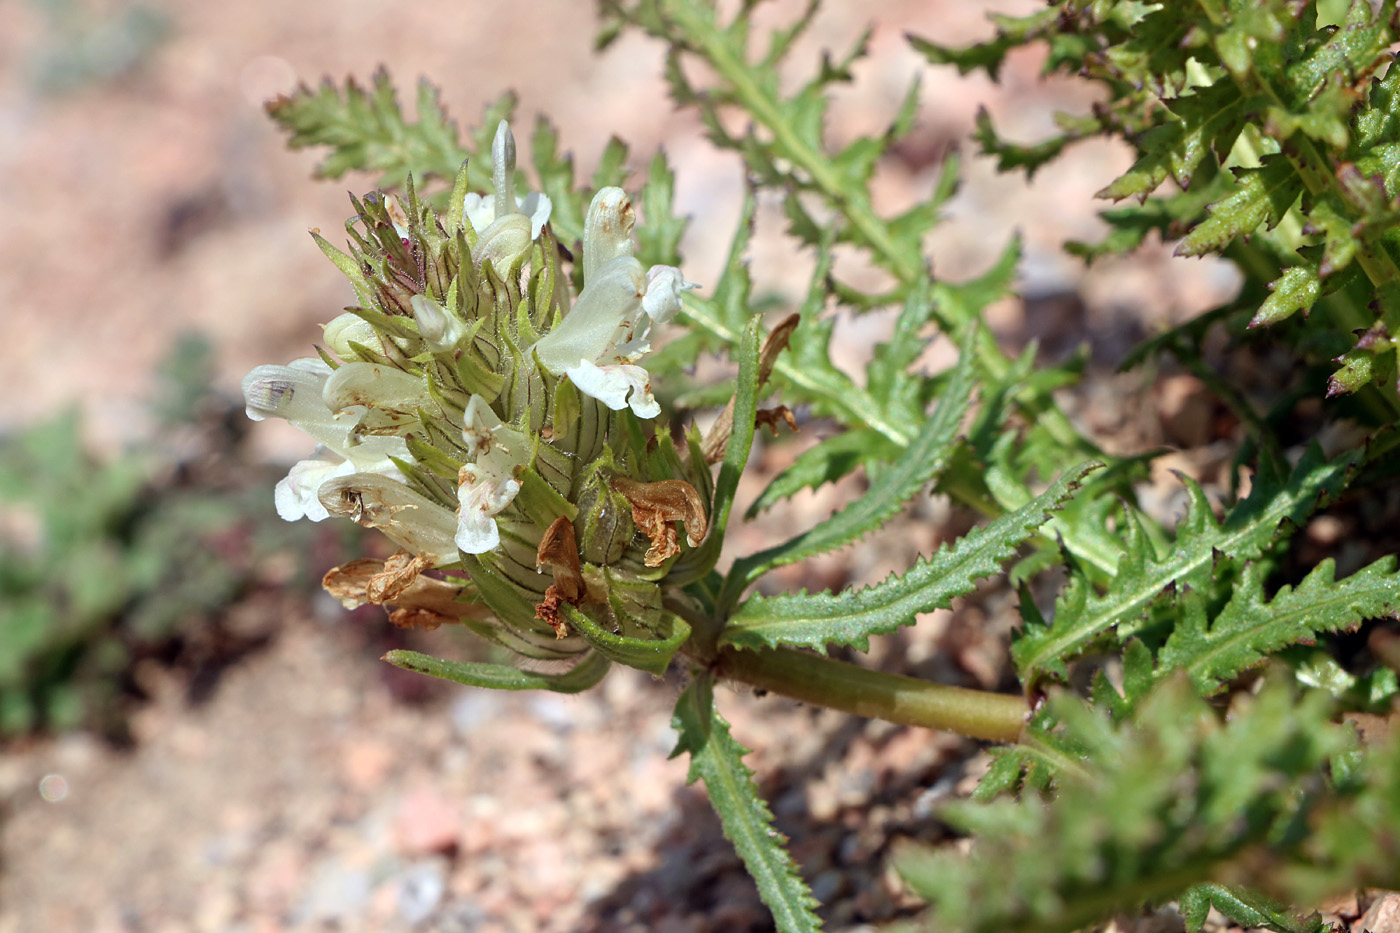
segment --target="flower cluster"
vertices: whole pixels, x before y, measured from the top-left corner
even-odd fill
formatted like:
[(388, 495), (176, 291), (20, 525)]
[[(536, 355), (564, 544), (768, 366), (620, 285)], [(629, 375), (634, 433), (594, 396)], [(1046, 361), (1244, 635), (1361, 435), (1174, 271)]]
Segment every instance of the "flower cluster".
[[(549, 221), (554, 206), (542, 192), (516, 196), (515, 140), (503, 121), (493, 142), (493, 194), (466, 193), (464, 166), (445, 214), (432, 210), (410, 185), (401, 200), (376, 192), (356, 200), (349, 253), (316, 239), (354, 286), (360, 304), (326, 324), (320, 357), (253, 369), (242, 384), (250, 418), (284, 417), (319, 442), (313, 456), (295, 465), (274, 491), (278, 512), (287, 521), (343, 516), (382, 531), (408, 555), (373, 578), (358, 561), (353, 576), (328, 577), (328, 586), (346, 600), (397, 603), (431, 592), (431, 605), (410, 606), (409, 619), (434, 623), (449, 617), (534, 656), (555, 656), (569, 645), (545, 645), (539, 636), (572, 640), (565, 603), (612, 631), (650, 637), (666, 572), (703, 540), (710, 478), (696, 442), (677, 448), (666, 431), (654, 436), (649, 422), (661, 412), (642, 364), (656, 326), (674, 319), (691, 284), (672, 266), (645, 267), (633, 254), (635, 215), (625, 191), (604, 187), (590, 200), (574, 278), (582, 283), (575, 297)], [(497, 623), (487, 627), (478, 608), (454, 612), (438, 586), (414, 585), (415, 576), (430, 568), (462, 570), (470, 581), (458, 594), (487, 607)]]

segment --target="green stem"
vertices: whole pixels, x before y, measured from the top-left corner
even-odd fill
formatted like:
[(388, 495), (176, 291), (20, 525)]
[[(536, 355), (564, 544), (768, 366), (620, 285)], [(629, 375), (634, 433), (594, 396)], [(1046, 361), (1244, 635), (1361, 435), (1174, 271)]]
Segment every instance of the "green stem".
[[(784, 155), (805, 178), (794, 176), (801, 186), (814, 188), (857, 233), (857, 241), (867, 246), (875, 263), (894, 275), (905, 289), (927, 280), (930, 272), (925, 263), (900, 250), (888, 223), (875, 212), (867, 190), (844, 181), (828, 154), (798, 132), (784, 110), (775, 87), (758, 79), (753, 65), (736, 53), (711, 13), (682, 2), (668, 9), (680, 30), (694, 45), (678, 45), (673, 35), (653, 30), (655, 35), (704, 59), (728, 87), (730, 97), (772, 135), (775, 150)], [(1080, 434), (1046, 392), (1027, 388), (1016, 397), (1028, 416), (1064, 448), (1088, 457), (1107, 459), (1098, 447)], [(1004, 379), (1013, 362), (998, 345), (994, 334), (984, 325), (979, 327), (975, 347), (983, 370), (992, 381)], [(1091, 542), (1082, 541), (1077, 527), (1056, 522), (1050, 527), (1073, 553), (1097, 565), (1099, 556)], [(959, 333), (971, 319), (950, 307), (936, 310), (936, 318), (944, 333)], [(862, 419), (904, 447), (913, 436), (910, 431), (877, 424), (879, 413), (861, 412)], [(801, 386), (804, 374), (785, 370), (780, 356), (779, 370)], [(985, 508), (985, 500), (973, 499), (963, 504)]]
[(867, 669), (848, 663), (787, 648), (768, 650), (740, 650), (721, 648), (712, 663), (717, 675), (805, 702), (889, 722), (951, 731), (975, 738), (1008, 743), (1018, 741), (1029, 711), (1024, 698), (932, 683), (912, 677)]

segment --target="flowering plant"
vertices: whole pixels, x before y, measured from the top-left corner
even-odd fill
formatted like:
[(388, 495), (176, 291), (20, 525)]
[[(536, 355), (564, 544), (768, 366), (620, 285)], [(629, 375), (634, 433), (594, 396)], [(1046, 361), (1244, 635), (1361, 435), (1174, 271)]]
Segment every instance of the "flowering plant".
[[(1054, 392), (1077, 381), (1083, 367), (1006, 355), (982, 314), (1012, 289), (1019, 244), (983, 275), (957, 284), (933, 277), (922, 242), (957, 185), (952, 161), (928, 198), (891, 217), (876, 210), (871, 179), (918, 117), (917, 82), (885, 133), (832, 148), (821, 131), (831, 85), (848, 80), (865, 38), (789, 95), (775, 77), (816, 7), (752, 54), (750, 4), (728, 19), (703, 0), (604, 2), (605, 41), (632, 27), (667, 43), (672, 96), (698, 111), (716, 144), (740, 153), (752, 184), (722, 277), (702, 290), (681, 274), (670, 167), (658, 154), (639, 190), (643, 221), (621, 185), (625, 150), (611, 149), (591, 186), (579, 185), (547, 122), (537, 127), (531, 147), (540, 190), (524, 196), (505, 98), (465, 145), (429, 90), (410, 123), (382, 72), (372, 86), (303, 88), (269, 106), (297, 145), (331, 145), (327, 175), (353, 167), (383, 171), (380, 189), (355, 200), (348, 251), (316, 241), (352, 284), (358, 304), (326, 326), (319, 357), (254, 370), (243, 383), (250, 417), (287, 417), (322, 445), (275, 489), (286, 519), (344, 517), (386, 533), (402, 550), (388, 561), (357, 561), (330, 572), (325, 585), (348, 605), (384, 604), (398, 625), (460, 624), (542, 666), (464, 663), (396, 650), (389, 662), (470, 685), (571, 692), (594, 686), (614, 663), (687, 678), (673, 718), (680, 740), (781, 930), (815, 930), (821, 921), (714, 703), (713, 685), (730, 680), (838, 709), (1005, 743), (977, 794), (1022, 793), (1021, 799), (950, 806), (942, 818), (980, 836), (972, 858), (910, 848), (898, 864), (948, 929), (1074, 929), (1144, 901), (1175, 900), (1195, 931), (1213, 905), (1238, 921), (1302, 930), (1262, 888), (1305, 902), (1346, 885), (1400, 882), (1393, 838), (1354, 847), (1357, 826), (1399, 824), (1396, 747), (1363, 743), (1330, 710), (1377, 717), (1400, 695), (1392, 663), (1348, 668), (1312, 643), (1400, 612), (1400, 577), (1389, 554), (1339, 579), (1330, 557), (1299, 568), (1285, 542), (1319, 507), (1376, 490), (1400, 405), (1391, 384), (1375, 386), (1390, 351), (1397, 125), (1385, 115), (1400, 75), (1381, 74), (1398, 27), (1394, 5), (1355, 4), (1330, 26), (1297, 4), (1210, 5), (1183, 15), (1140, 3), (1059, 4), (1025, 20), (999, 20), (999, 38), (968, 50), (913, 40), (930, 61), (995, 71), (1010, 47), (1046, 40), (1053, 64), (1102, 79), (1112, 100), (1036, 149), (1005, 143), (983, 118), (977, 139), (1007, 167), (1037, 167), (1083, 135), (1129, 133), (1140, 163), (1102, 194), (1140, 194), (1145, 207), (1109, 213), (1115, 234), (1077, 252), (1092, 257), (1135, 245), (1153, 225), (1193, 254), (1217, 248), (1240, 265), (1247, 284), (1236, 302), (1142, 346), (1132, 359), (1170, 351), (1239, 417), (1238, 464), (1253, 467), (1247, 490), (1231, 469), (1220, 517), (1197, 480), (1185, 480), (1186, 515), (1178, 521), (1137, 501), (1154, 450), (1112, 457), (1078, 429)], [(1375, 438), (1325, 454), (1315, 443), (1286, 445), (1275, 427), (1301, 411), (1308, 388), (1277, 390), (1267, 417), (1207, 361), (1204, 332), (1219, 323), (1233, 336), (1318, 303), (1337, 314), (1315, 317), (1292, 343), (1307, 367), (1371, 308), (1353, 301), (1363, 273), (1377, 293), (1375, 319), (1332, 377), (1330, 393), (1355, 392)], [(1008, 650), (1021, 690), (1012, 694), (944, 685), (825, 656), (833, 647), (857, 650), (976, 590), (989, 577), (1021, 590), (1020, 627)], [(986, 520), (878, 584), (829, 592), (773, 592), (771, 571), (866, 540), (931, 488)], [(869, 484), (826, 521), (719, 567), (735, 497), (759, 428), (816, 422), (832, 426), (756, 496), (747, 519), (807, 489), (863, 472)], [(747, 257), (758, 188), (780, 199), (794, 247), (815, 254), (810, 290), (795, 314), (755, 314)], [(733, 384), (691, 395), (722, 410), (704, 435), (654, 391), (707, 352), (726, 352), (738, 369)], [(852, 315), (888, 306), (895, 324), (859, 379), (832, 363), (830, 304)], [(876, 291), (841, 280), (837, 250), (860, 253), (888, 282)], [(914, 366), (934, 330), (957, 341), (957, 362), (935, 375)], [(1228, 722), (1205, 699), (1236, 693)], [(1145, 201), (1170, 174), (1183, 191)], [(730, 107), (750, 119), (746, 134), (731, 133)], [(453, 179), (450, 191), (420, 192), (430, 178)], [(1301, 831), (1298, 808), (1311, 806), (1316, 825)]]

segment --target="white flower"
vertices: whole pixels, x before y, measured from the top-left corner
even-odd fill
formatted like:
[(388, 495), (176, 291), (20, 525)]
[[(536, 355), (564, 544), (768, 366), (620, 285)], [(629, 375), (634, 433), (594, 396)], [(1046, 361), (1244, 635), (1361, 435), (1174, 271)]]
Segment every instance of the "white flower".
[(591, 203), (585, 225), (582, 263), (585, 283), (577, 301), (558, 326), (535, 343), (534, 351), (541, 365), (555, 375), (567, 375), (580, 391), (618, 411), (630, 406), (637, 417), (652, 418), (661, 412), (651, 392), (649, 373), (635, 363), (650, 349), (649, 336), (652, 325), (670, 320), (681, 308), (681, 292), (698, 286), (685, 280), (677, 268), (657, 265), (646, 271), (633, 256), (631, 233), (636, 220), (631, 205), (621, 188), (600, 189)]
[(520, 489), (520, 483), (511, 476), (494, 471), (486, 464), (469, 464), (463, 466), (459, 475), (459, 504), (455, 537), (455, 545), (465, 553), (480, 554), (492, 550), (501, 544), (499, 530), (494, 518), (511, 503)]
[[(329, 393), (333, 400), (348, 393), (356, 400), (377, 402), (363, 390), (366, 383), (373, 385), (383, 380), (383, 375), (346, 368), (365, 364), (346, 364), (334, 372), (320, 359), (300, 359), (286, 366), (258, 366), (245, 377), (242, 386), (249, 418), (258, 421), (270, 416), (283, 417), (316, 440), (320, 445), (312, 458), (298, 462), (274, 490), (274, 501), (280, 516), (290, 522), (304, 517), (317, 522), (329, 517), (318, 496), (322, 486), (334, 479), (351, 474), (373, 474), (397, 480), (403, 479), (392, 459), (411, 460), (404, 438), (395, 434), (361, 435), (361, 428), (372, 410), (366, 404), (338, 405), (334, 411), (326, 400)], [(390, 377), (386, 380), (401, 392), (406, 386)], [(407, 404), (401, 397), (395, 404)]]
[(528, 443), (522, 435), (505, 425), (480, 396), (472, 395), (464, 413), (463, 439), (472, 462), (463, 466), (459, 473), (458, 508), (455, 543), (464, 553), (479, 554), (495, 549), (501, 542), (495, 517), (511, 504), (521, 487), (514, 473), (528, 461)]
[(434, 567), (455, 563), (459, 558), (453, 539), (455, 517), (451, 511), (427, 498), (403, 483), (378, 473), (354, 472), (324, 481), (319, 488), (319, 503), (330, 514), (346, 517), (362, 525), (379, 529), (396, 544), (425, 559)]
[(493, 141), (492, 158), (494, 193), (490, 201), (474, 191), (465, 195), (463, 205), (464, 215), (479, 236), (472, 257), (478, 264), (489, 258), (497, 269), (503, 269), (528, 249), (530, 244), (539, 237), (551, 214), (552, 206), (550, 199), (541, 192), (533, 192), (518, 198), (514, 193), (516, 154), (515, 140), (507, 122), (503, 120), (499, 124)]
[(319, 447), (312, 459), (300, 461), (293, 465), (288, 475), (277, 483), (274, 490), (274, 503), (279, 516), (285, 521), (295, 521), (305, 517), (314, 523), (327, 519), (329, 514), (318, 498), (318, 492), (324, 482), (356, 472), (354, 465), (326, 448)]
[(374, 327), (361, 317), (351, 312), (344, 312), (323, 326), (323, 338), (328, 349), (342, 359), (352, 359), (355, 355), (351, 342), (377, 350), (381, 345), (380, 337)]

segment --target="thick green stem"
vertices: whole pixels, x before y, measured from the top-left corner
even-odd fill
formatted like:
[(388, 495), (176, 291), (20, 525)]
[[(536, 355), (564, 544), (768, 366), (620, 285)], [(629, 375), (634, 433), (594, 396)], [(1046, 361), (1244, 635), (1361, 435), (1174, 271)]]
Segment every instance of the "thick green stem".
[(892, 722), (956, 732), (970, 737), (1008, 743), (1018, 741), (1029, 711), (1024, 698), (942, 685), (902, 675), (866, 669), (853, 664), (785, 648), (770, 650), (740, 650), (721, 648), (714, 662), (717, 675), (805, 702)]

